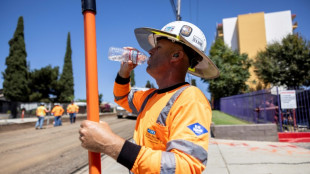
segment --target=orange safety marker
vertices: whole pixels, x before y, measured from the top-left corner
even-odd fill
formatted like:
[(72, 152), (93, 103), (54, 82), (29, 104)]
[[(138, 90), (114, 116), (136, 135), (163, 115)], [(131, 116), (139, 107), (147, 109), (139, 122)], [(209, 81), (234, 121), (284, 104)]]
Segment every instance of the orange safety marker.
[[(96, 40), (96, 27), (95, 23), (96, 5), (96, 0), (82, 0), (82, 12), (84, 16), (84, 22), (85, 56), (86, 78), (87, 102), (87, 119), (93, 121), (99, 122), (99, 114), (98, 81), (97, 61)], [(97, 174), (101, 173), (101, 158), (100, 153), (89, 152), (88, 151), (89, 165), (89, 174)]]
[(22, 109), (22, 111), (21, 116), (23, 122), (25, 111), (25, 109)]

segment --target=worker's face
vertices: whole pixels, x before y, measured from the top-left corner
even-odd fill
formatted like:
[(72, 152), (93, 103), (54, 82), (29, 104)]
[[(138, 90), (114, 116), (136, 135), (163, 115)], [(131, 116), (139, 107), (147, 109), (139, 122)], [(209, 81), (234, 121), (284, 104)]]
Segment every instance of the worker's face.
[(158, 75), (166, 71), (170, 68), (170, 59), (171, 59), (174, 46), (174, 42), (173, 44), (170, 40), (164, 39), (158, 40), (156, 46), (149, 51), (150, 57), (147, 63), (148, 63), (147, 71), (150, 75), (154, 77), (154, 75), (158, 74)]

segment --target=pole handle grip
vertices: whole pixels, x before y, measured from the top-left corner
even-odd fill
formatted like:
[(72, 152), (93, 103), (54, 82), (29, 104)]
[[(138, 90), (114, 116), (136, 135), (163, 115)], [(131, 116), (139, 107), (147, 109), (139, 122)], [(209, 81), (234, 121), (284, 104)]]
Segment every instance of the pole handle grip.
[(87, 10), (92, 11), (96, 14), (96, 0), (81, 0), (82, 4), (82, 13)]

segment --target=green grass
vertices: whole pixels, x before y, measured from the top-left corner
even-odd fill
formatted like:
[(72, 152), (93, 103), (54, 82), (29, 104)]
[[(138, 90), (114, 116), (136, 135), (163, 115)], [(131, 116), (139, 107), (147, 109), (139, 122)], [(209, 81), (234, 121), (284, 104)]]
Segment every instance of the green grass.
[(235, 117), (224, 113), (217, 110), (213, 110), (212, 113), (212, 123), (213, 121), (215, 125), (230, 125), (247, 124), (252, 124), (248, 122)]

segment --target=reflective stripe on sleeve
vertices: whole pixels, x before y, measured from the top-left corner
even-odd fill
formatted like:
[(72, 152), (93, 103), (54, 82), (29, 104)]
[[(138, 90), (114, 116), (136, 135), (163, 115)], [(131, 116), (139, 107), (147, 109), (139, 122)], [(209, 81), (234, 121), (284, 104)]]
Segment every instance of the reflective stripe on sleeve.
[(161, 169), (160, 174), (170, 174), (175, 173), (176, 165), (174, 153), (170, 152), (166, 152), (164, 151), (162, 152), (161, 163)]
[(171, 151), (172, 149), (176, 149), (192, 156), (196, 158), (202, 162), (205, 166), (207, 164), (208, 152), (202, 147), (189, 141), (183, 140), (177, 139), (179, 140), (174, 140), (170, 141), (167, 143), (167, 147), (166, 151)]
[(126, 97), (128, 94), (127, 95), (121, 96), (115, 96), (114, 94), (114, 98), (117, 102), (118, 101)]
[(136, 91), (135, 90), (131, 90), (128, 95), (128, 102), (129, 106), (132, 111), (133, 114), (138, 114), (138, 112), (136, 108), (133, 103), (134, 94)]
[(168, 112), (169, 113), (171, 108), (175, 101), (178, 97), (186, 88), (191, 87), (189, 86), (185, 86), (181, 88), (176, 92), (175, 92), (168, 102), (167, 103), (165, 107), (163, 108), (158, 117), (156, 122), (164, 126), (166, 126), (166, 120), (168, 116)]

